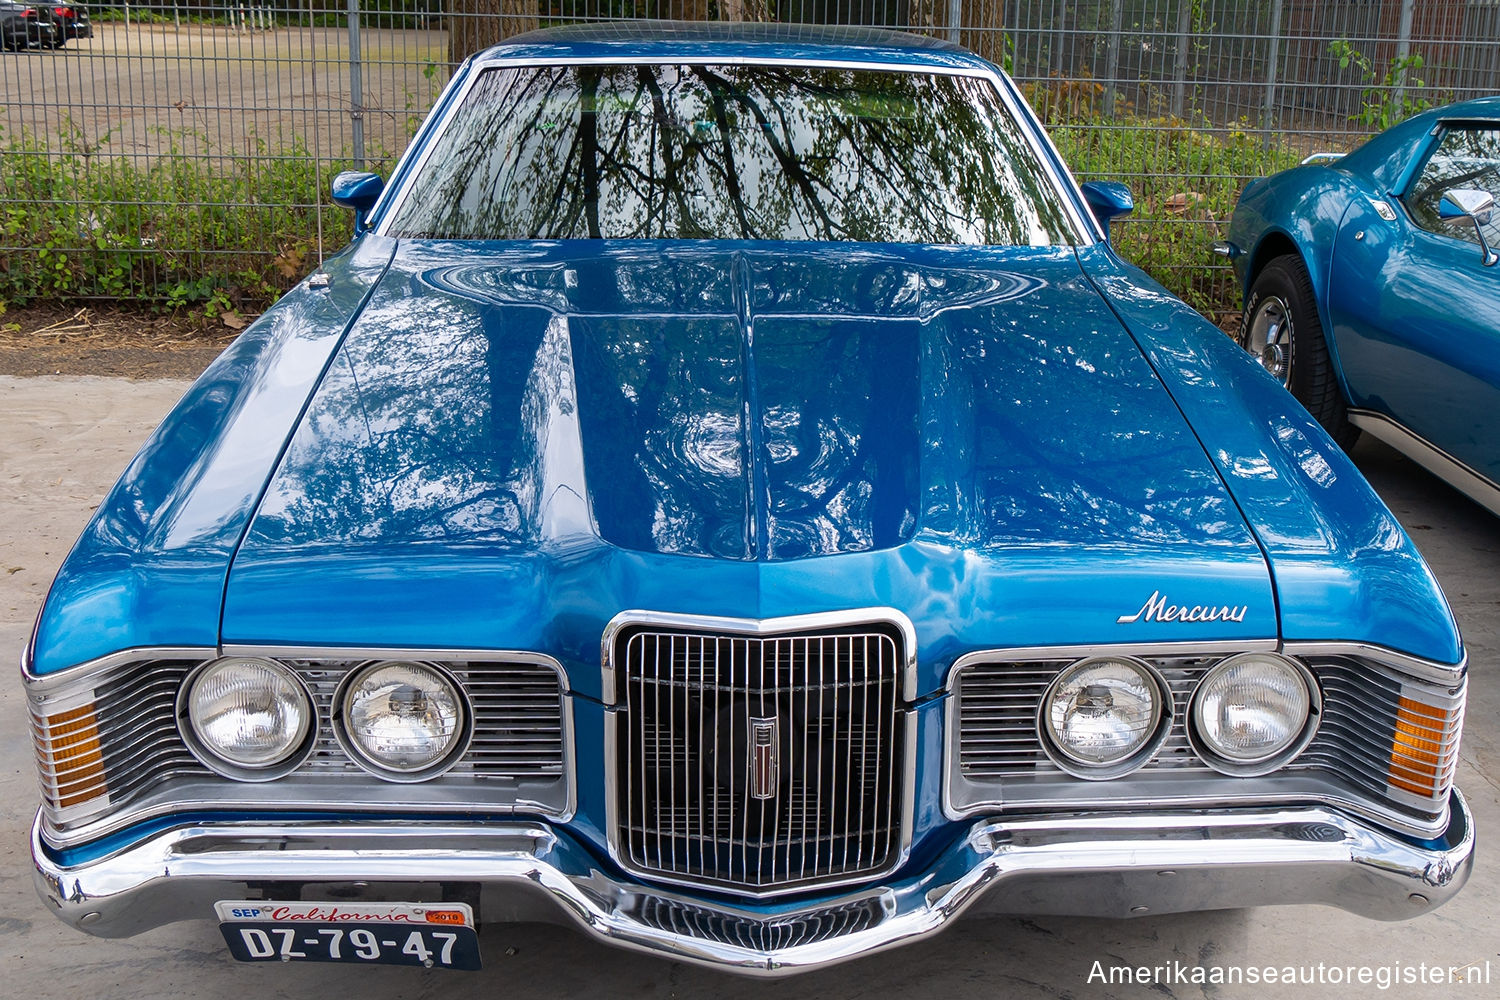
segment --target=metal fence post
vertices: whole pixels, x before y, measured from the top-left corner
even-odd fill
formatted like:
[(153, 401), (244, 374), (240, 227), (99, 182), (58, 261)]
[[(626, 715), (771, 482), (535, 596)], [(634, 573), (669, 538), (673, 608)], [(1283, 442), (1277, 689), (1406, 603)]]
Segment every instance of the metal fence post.
[(1395, 80), (1394, 99), (1396, 109), (1402, 109), (1405, 105), (1405, 97), (1407, 72), (1404, 68), (1404, 61), (1409, 58), (1414, 9), (1414, 0), (1402, 0), (1395, 55), (1396, 66), (1403, 66)]
[(323, 215), (325, 192), (323, 178), (323, 156), (320, 138), (322, 130), (318, 114), (318, 83), (316, 49), (316, 21), (314, 15), (313, 0), (306, 0), (307, 51), (313, 56), (308, 63), (311, 81), (310, 97), (312, 114), (310, 124), (315, 184), (314, 204), (317, 256), (320, 267), (324, 260), (324, 230)]
[(353, 146), (352, 155), (354, 168), (361, 171), (364, 166), (364, 133), (362, 91), (362, 69), (360, 47), (360, 13), (359, 0), (348, 0), (349, 72), (352, 139)]
[(947, 11), (948, 30), (947, 35), (949, 40), (959, 44), (962, 25), (962, 0), (948, 0)]
[(1268, 35), (1268, 47), (1266, 63), (1266, 78), (1262, 127), (1268, 129), (1273, 127), (1276, 117), (1275, 105), (1278, 73), (1278, 59), (1281, 40), (1281, 24), (1283, 8), (1283, 0), (1273, 0), (1271, 7), (1271, 23)]
[(1111, 117), (1115, 114), (1116, 93), (1119, 71), (1124, 0), (1111, 0), (1111, 21), (1107, 49), (1105, 77), (1105, 88), (1103, 99), (1105, 114)]
[(1174, 61), (1174, 85), (1172, 101), (1172, 116), (1181, 120), (1184, 114), (1186, 101), (1186, 83), (1189, 58), (1189, 49), (1192, 43), (1191, 26), (1192, 0), (1179, 0), (1176, 30), (1176, 49)]

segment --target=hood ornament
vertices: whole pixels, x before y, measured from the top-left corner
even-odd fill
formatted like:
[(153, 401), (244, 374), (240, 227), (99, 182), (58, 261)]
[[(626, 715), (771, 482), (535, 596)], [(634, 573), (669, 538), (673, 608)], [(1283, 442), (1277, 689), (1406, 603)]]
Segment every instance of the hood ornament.
[(1137, 621), (1180, 622), (1243, 622), (1248, 611), (1248, 606), (1230, 606), (1174, 605), (1157, 590), (1147, 600), (1140, 610), (1133, 614), (1117, 617), (1117, 624), (1129, 624)]

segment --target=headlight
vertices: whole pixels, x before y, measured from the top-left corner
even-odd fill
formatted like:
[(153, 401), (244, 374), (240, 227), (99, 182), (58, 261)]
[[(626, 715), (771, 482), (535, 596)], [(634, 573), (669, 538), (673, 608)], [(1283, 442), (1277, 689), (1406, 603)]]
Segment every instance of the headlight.
[(345, 681), (340, 698), (340, 734), (351, 754), (380, 776), (396, 781), (417, 781), (436, 775), (452, 763), (467, 738), (469, 713), (456, 681), (435, 665), (408, 661), (383, 661), (360, 668)]
[(1202, 678), (1193, 696), (1191, 734), (1199, 752), (1210, 765), (1226, 773), (1241, 775), (1264, 774), (1279, 767), (1305, 746), (1315, 728), (1310, 721), (1320, 708), (1315, 685), (1307, 671), (1294, 661), (1275, 653), (1240, 653), (1219, 663)]
[(194, 673), (179, 698), (178, 718), (185, 741), (202, 763), (221, 774), (243, 780), (269, 780), (295, 767), (310, 747), (315, 714), (310, 694), (294, 672), (275, 661), (257, 658), (231, 657), (211, 662)]
[(1166, 733), (1165, 718), (1169, 715), (1170, 695), (1163, 679), (1144, 662), (1126, 656), (1103, 656), (1078, 661), (1059, 673), (1043, 698), (1039, 720), (1045, 743), (1055, 763), (1075, 776), (1100, 779), (1120, 776), (1147, 760)]

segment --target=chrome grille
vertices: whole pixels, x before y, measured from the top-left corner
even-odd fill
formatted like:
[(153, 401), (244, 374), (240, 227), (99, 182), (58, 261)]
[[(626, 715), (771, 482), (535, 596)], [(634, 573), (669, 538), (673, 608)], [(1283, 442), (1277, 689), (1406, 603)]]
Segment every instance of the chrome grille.
[[(1433, 795), (1422, 795), (1393, 785), (1393, 744), (1399, 710), (1412, 684), (1348, 656), (1305, 657), (1322, 693), (1322, 713), (1314, 739), (1293, 762), (1271, 775), (1253, 779), (1231, 778), (1235, 795), (1274, 794), (1278, 777), (1313, 777), (1353, 795), (1381, 801), (1422, 822), (1439, 817), (1446, 803), (1461, 721), (1462, 692), (1445, 697), (1425, 688), (1421, 695), (1426, 704), (1457, 704), (1460, 712), (1433, 735), (1441, 747), (1432, 765), (1417, 751), (1408, 751), (1407, 762), (1412, 769), (1432, 768), (1447, 774), (1448, 781), (1434, 783)], [(963, 809), (969, 802), (1064, 805), (1071, 799), (1096, 801), (1100, 788), (1073, 779), (1054, 764), (1039, 746), (1037, 716), (1048, 685), (1072, 658), (1051, 660), (979, 662), (962, 667), (956, 679), (957, 773), (964, 786), (956, 806)], [(1174, 697), (1174, 722), (1169, 736), (1151, 760), (1130, 777), (1107, 783), (1122, 793), (1167, 800), (1173, 793), (1203, 794), (1202, 782), (1162, 783), (1168, 773), (1182, 778), (1218, 780), (1219, 775), (1196, 755), (1187, 738), (1188, 707), (1195, 685), (1220, 656), (1197, 657), (1149, 658), (1167, 680)], [(1404, 761), (1397, 748), (1394, 761)]]
[[(1348, 783), (1433, 814), (1445, 804), (1456, 770), (1463, 717), (1464, 687), (1449, 695), (1427, 687), (1419, 694), (1422, 704), (1450, 709), (1449, 717), (1432, 732), (1411, 729), (1407, 712), (1412, 685), (1374, 673), (1350, 658), (1338, 657), (1310, 662), (1324, 694), (1324, 712), (1318, 735), (1295, 764), (1340, 775)], [(1432, 754), (1411, 750), (1395, 738), (1398, 725), (1416, 733), (1419, 739), (1431, 736)], [(1402, 787), (1416, 774), (1430, 769), (1431, 779), (1419, 782), (1432, 787), (1431, 794), (1420, 794)]]
[[(465, 756), (447, 773), (497, 777), (543, 777), (561, 775), (564, 769), (561, 692), (556, 671), (545, 665), (525, 663), (470, 663), (447, 663), (468, 694), (474, 713), (474, 734)], [(328, 722), (333, 716), (333, 700), (338, 684), (348, 672), (368, 660), (339, 663), (288, 660), (309, 685), (322, 724), (317, 745), (300, 772), (363, 771), (341, 749)]]
[(116, 672), (95, 690), (94, 717), (103, 768), (85, 766), (57, 769), (46, 749), (47, 717), (33, 704), (30, 715), (34, 739), (43, 751), (38, 762), (43, 801), (57, 817), (97, 812), (101, 807), (126, 804), (174, 777), (187, 774), (210, 774), (183, 745), (175, 723), (175, 701), (183, 679), (197, 665), (196, 661), (150, 661)]
[(677, 900), (658, 897), (643, 897), (631, 913), (640, 922), (663, 931), (762, 952), (790, 948), (846, 936), (876, 926), (885, 914), (880, 899), (873, 897), (781, 918), (762, 918), (733, 914)]
[[(176, 718), (177, 693), (199, 660), (146, 661), (110, 670), (105, 678), (66, 703), (92, 706), (87, 737), (98, 741), (98, 755), (68, 759), (64, 752), (78, 736), (56, 738), (48, 727), (66, 715), (33, 701), (30, 711), (44, 806), (52, 828), (60, 833), (81, 828), (109, 812), (112, 828), (130, 820), (132, 812), (187, 796), (198, 805), (276, 806), (326, 800), (327, 778), (358, 780), (367, 790), (390, 786), (365, 772), (343, 753), (332, 733), (333, 695), (343, 675), (369, 659), (344, 661), (281, 660), (302, 675), (313, 694), (319, 722), (317, 742), (311, 755), (296, 771), (268, 785), (249, 785), (216, 775), (197, 760), (181, 739)], [(464, 797), (453, 800), (451, 808), (508, 807), (523, 799), (546, 813), (566, 812), (568, 797), (566, 710), (561, 676), (550, 663), (515, 661), (444, 661), (467, 691), (474, 711), (474, 735), (464, 756), (450, 771), (428, 784), (465, 784)], [(341, 803), (358, 805), (359, 791), (340, 791)], [(390, 806), (389, 791), (375, 797)]]
[[(1037, 738), (1037, 721), (1043, 696), (1057, 673), (1074, 661), (1070, 660), (981, 664), (964, 670), (960, 680), (960, 765), (966, 776), (996, 778), (1052, 774), (1062, 778), (1067, 776), (1044, 752)], [(1147, 767), (1212, 772), (1193, 752), (1181, 722), (1185, 718), (1194, 686), (1217, 659), (1209, 658), (1154, 660), (1172, 692), (1175, 725)]]
[(709, 635), (639, 629), (622, 633), (614, 649), (623, 684), (623, 718), (615, 720), (617, 770), (614, 789), (620, 862), (631, 870), (673, 881), (759, 893), (788, 890), (888, 870), (900, 858), (903, 790), (897, 772), (904, 755), (899, 699), (902, 653), (895, 630), (770, 636)]

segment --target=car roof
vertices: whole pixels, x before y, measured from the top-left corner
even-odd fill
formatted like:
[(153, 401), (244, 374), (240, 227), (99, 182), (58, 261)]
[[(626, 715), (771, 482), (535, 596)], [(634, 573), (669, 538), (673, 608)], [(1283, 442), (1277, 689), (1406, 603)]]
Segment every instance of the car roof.
[(530, 58), (590, 60), (634, 58), (747, 61), (793, 59), (839, 62), (896, 64), (934, 68), (993, 69), (987, 61), (946, 40), (899, 30), (854, 26), (834, 26), (754, 22), (697, 22), (634, 20), (549, 27), (515, 36), (479, 54), (479, 60)]
[(1371, 138), (1331, 166), (1343, 172), (1366, 176), (1379, 188), (1390, 189), (1400, 183), (1423, 141), (1424, 137), (1441, 121), (1479, 121), (1500, 120), (1500, 95), (1479, 98), (1428, 110), (1412, 117)]
[(1500, 117), (1500, 95), (1491, 95), (1448, 106), (1439, 110), (1438, 118), (1454, 118), (1471, 116), (1478, 117)]

